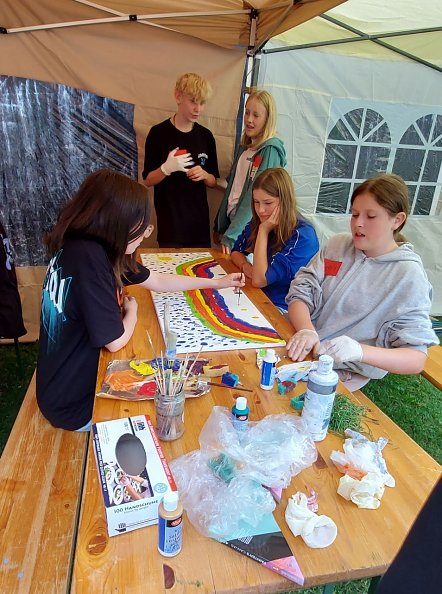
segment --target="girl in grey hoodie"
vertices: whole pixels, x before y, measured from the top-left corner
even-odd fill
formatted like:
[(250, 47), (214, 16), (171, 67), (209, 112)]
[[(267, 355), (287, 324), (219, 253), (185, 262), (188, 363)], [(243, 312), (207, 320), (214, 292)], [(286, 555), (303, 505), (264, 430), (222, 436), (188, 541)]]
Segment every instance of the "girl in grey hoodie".
[(336, 369), (345, 370), (340, 376), (352, 390), (361, 387), (371, 378), (381, 378), (388, 372), (403, 374), (419, 373), (425, 364), (427, 347), (439, 343), (429, 320), (432, 290), (420, 258), (400, 233), (405, 223), (409, 210), (408, 190), (401, 177), (391, 174), (383, 174), (362, 183), (354, 192), (351, 199), (351, 233), (333, 236), (305, 268), (301, 268), (293, 280), (286, 298), (289, 318), (296, 332), (287, 343), (288, 354), (294, 361), (302, 361), (311, 350), (314, 355), (327, 354), (333, 357)]

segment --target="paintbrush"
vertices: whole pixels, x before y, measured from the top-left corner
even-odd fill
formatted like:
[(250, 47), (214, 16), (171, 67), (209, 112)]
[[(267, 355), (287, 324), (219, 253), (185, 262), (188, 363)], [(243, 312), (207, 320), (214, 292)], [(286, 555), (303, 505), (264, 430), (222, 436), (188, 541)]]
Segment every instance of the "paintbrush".
[(166, 334), (166, 366), (172, 370), (175, 360), (176, 356), (176, 352), (177, 334), (174, 332), (169, 330)]
[[(240, 300), (241, 296), (242, 293), (240, 285), (238, 288), (237, 286), (237, 291), (238, 297), (237, 306), (241, 305), (240, 304)], [(244, 265), (242, 265), (240, 270), (241, 274), (240, 281), (244, 280), (243, 279), (243, 269)]]
[(155, 349), (153, 345), (151, 337), (148, 330), (146, 330), (147, 335), (150, 346), (152, 351), (152, 355), (155, 360), (157, 358)]
[(219, 383), (202, 380), (198, 380), (199, 382), (203, 382), (208, 385), (223, 388), (227, 388), (227, 389), (243, 391), (249, 392), (253, 392), (253, 390), (251, 389), (246, 388), (238, 386), (238, 385), (234, 387)]

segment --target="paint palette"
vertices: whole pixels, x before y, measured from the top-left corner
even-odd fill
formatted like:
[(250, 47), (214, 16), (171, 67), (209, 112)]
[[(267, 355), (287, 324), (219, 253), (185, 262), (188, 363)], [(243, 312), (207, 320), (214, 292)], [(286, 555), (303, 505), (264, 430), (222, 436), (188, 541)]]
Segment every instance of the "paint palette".
[[(219, 290), (208, 289), (182, 292), (164, 293), (151, 292), (157, 316), (164, 336), (164, 309), (168, 303), (170, 314), (170, 328), (177, 333), (177, 353), (197, 352), (202, 347), (203, 352), (212, 351), (284, 346), (285, 342), (263, 315), (246, 295), (242, 293), (238, 304), (238, 296), (233, 287)], [(208, 278), (220, 278), (227, 273), (213, 258), (209, 252), (163, 253), (142, 254), (142, 263), (152, 271), (178, 274)]]
[[(146, 376), (135, 370), (141, 366), (149, 367), (157, 371), (161, 361), (161, 357), (157, 360), (113, 360), (108, 364), (102, 386), (97, 396), (114, 399), (133, 400), (153, 400), (157, 389), (157, 385), (153, 375)], [(197, 375), (202, 372), (203, 366), (208, 364), (208, 359), (198, 359), (192, 370), (192, 374), (185, 386), (185, 398), (201, 397), (210, 390), (210, 387), (197, 386), (194, 380)], [(178, 370), (181, 363), (181, 359), (175, 359), (173, 367), (174, 373)], [(188, 364), (188, 368), (192, 366), (194, 359), (190, 358)], [(135, 366), (132, 364), (136, 362)]]

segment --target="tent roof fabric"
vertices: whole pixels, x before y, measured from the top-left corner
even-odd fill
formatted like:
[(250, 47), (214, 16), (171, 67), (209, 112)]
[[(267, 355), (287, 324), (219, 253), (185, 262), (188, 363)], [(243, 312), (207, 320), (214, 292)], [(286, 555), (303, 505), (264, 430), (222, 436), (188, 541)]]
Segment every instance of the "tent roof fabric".
[[(409, 0), (397, 0), (393, 3), (387, 3), (383, 0), (350, 0), (329, 10), (325, 15), (314, 18), (273, 38), (271, 44), (273, 52), (276, 48), (285, 49), (290, 48), (294, 49), (324, 45), (325, 51), (345, 54), (352, 53), (361, 57), (372, 57), (394, 59), (391, 50), (396, 50), (428, 65), (438, 68), (442, 67), (442, 3), (431, 0), (420, 0), (417, 5)], [(400, 53), (396, 53), (396, 59), (401, 60)]]
[[(197, 38), (225, 48), (246, 50), (251, 46), (261, 46), (271, 37), (304, 22), (342, 2), (342, 0), (253, 0), (246, 2), (239, 0), (217, 0), (209, 3), (204, 0), (187, 0), (185, 4), (180, 0), (171, 0), (167, 2), (160, 0), (100, 0), (93, 2), (86, 0), (40, 0), (37, 8), (33, 0), (23, 0), (19, 5), (11, 3), (10, 10), (0, 6), (0, 25), (3, 33), (23, 33), (31, 30), (52, 29), (70, 26), (86, 26), (135, 20), (140, 24), (163, 28)], [(250, 23), (252, 13), (258, 18), (254, 39), (250, 39)]]

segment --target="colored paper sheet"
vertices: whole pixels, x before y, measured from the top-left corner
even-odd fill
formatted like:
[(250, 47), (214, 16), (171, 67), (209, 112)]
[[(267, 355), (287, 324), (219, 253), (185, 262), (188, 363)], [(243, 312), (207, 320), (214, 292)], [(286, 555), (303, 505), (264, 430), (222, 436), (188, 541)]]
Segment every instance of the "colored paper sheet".
[(304, 577), (296, 560), (285, 538), (272, 514), (267, 514), (256, 528), (244, 523), (240, 527), (238, 534), (234, 534), (228, 539), (219, 541), (240, 553), (260, 563), (271, 570), (302, 586), (304, 583)]

